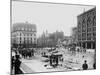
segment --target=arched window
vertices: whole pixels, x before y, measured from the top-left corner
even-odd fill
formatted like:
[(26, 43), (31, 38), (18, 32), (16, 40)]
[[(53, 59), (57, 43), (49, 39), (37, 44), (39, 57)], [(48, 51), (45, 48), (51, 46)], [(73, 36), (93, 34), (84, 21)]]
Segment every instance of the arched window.
[(93, 26), (96, 26), (96, 16), (94, 16), (93, 19)]

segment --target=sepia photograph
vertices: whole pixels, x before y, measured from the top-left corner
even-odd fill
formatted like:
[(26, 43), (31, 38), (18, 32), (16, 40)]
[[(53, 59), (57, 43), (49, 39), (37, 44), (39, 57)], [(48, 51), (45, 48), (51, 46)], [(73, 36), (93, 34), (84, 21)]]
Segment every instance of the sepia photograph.
[(89, 5), (62, 3), (44, 2), (30, 1), (16, 0), (12, 0), (10, 10), (11, 8), (11, 23), (10, 28), (11, 32), (11, 75), (22, 74), (30, 74), (41, 73), (60, 72), (77, 71), (90, 70), (95, 70), (96, 68), (96, 6), (94, 5)]

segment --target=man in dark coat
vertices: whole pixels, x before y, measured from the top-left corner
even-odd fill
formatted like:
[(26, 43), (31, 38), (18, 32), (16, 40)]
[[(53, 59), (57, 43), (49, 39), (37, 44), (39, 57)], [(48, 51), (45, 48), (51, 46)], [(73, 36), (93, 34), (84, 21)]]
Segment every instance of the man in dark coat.
[(88, 65), (86, 60), (85, 60), (83, 65), (82, 66), (83, 70), (87, 70), (88, 69)]
[(96, 63), (93, 64), (93, 69), (96, 69)]
[(14, 67), (14, 60), (15, 62), (14, 56), (12, 56), (11, 61), (11, 69), (15, 68)]
[(21, 61), (18, 59), (20, 58), (19, 55), (14, 56), (16, 57), (15, 64), (15, 74), (21, 74), (22, 73), (20, 69)]

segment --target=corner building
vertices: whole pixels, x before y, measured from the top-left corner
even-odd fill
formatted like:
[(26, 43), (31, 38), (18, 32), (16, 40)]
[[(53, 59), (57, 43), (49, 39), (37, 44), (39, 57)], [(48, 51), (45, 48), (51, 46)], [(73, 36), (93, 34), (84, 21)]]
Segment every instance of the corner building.
[(25, 23), (17, 23), (13, 24), (11, 35), (12, 39), (11, 37), (11, 42), (13, 46), (13, 47), (17, 47), (18, 49), (18, 47), (25, 48), (34, 47), (35, 44), (36, 46), (36, 25), (35, 24), (31, 24), (27, 22)]
[(81, 47), (88, 49), (95, 49), (96, 47), (96, 7), (94, 8), (89, 10), (77, 16), (77, 20), (78, 22), (77, 21), (78, 25), (78, 45)]

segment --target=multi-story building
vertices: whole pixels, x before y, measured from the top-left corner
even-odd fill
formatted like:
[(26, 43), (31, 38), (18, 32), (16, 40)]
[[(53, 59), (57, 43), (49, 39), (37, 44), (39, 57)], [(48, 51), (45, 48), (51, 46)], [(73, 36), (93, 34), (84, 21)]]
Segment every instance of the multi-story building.
[(96, 45), (96, 7), (91, 9), (87, 11), (86, 11), (81, 14), (77, 16), (78, 26), (78, 44), (82, 47), (88, 49), (95, 49)]
[(27, 22), (25, 23), (17, 23), (13, 24), (11, 34), (11, 41), (13, 46), (16, 47), (33, 47), (36, 43), (36, 25), (35, 24), (31, 24)]

